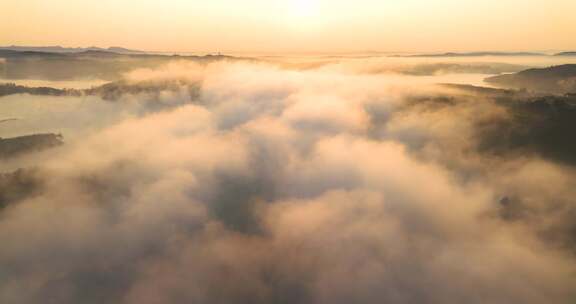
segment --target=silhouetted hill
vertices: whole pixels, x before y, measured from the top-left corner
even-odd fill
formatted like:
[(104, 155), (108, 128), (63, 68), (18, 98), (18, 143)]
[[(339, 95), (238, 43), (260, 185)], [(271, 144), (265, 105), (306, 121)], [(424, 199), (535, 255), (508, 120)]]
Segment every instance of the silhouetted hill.
[(57, 57), (61, 58), (65, 58), (65, 54), (55, 53), (36, 51), (20, 51), (8, 50), (0, 49), (0, 58), (8, 58), (6, 59), (13, 58), (36, 58), (40, 57), (49, 58), (53, 58)]
[(547, 56), (541, 53), (525, 52), (466, 52), (462, 53), (452, 52), (447, 53), (429, 54), (420, 54), (416, 55), (400, 56), (403, 57), (473, 57), (494, 56)]
[(576, 52), (563, 52), (561, 53), (555, 54), (555, 56), (576, 56)]
[(567, 95), (561, 96), (547, 96), (517, 99), (512, 101), (502, 100), (501, 104), (505, 105), (511, 115), (510, 119), (497, 122), (481, 134), (482, 142), (481, 149), (499, 153), (512, 153), (519, 150), (535, 152), (546, 158), (570, 164), (576, 165), (576, 143), (573, 139), (576, 128), (576, 95)]
[(508, 88), (530, 90), (528, 91), (544, 92), (554, 94), (561, 94), (573, 92), (576, 92), (576, 64), (568, 64), (539, 69), (530, 69), (518, 73), (501, 75), (487, 78), (486, 82), (502, 87)]
[(175, 79), (176, 80), (134, 82), (120, 81), (112, 82), (99, 86), (88, 89), (60, 89), (48, 87), (29, 87), (10, 83), (4, 84), (0, 84), (0, 97), (16, 94), (24, 94), (48, 96), (80, 96), (91, 95), (98, 96), (105, 100), (114, 101), (125, 95), (132, 95), (143, 94), (157, 96), (163, 92), (177, 92), (187, 94), (190, 100), (196, 98), (199, 94), (199, 87), (197, 83), (192, 83), (188, 81)]
[(127, 53), (122, 51), (122, 49), (115, 48), (105, 49), (83, 49), (76, 52), (52, 52), (37, 50), (28, 50), (22, 51), (0, 48), (0, 58), (23, 58), (32, 56), (35, 57), (42, 57), (42, 56), (54, 58), (54, 57), (61, 58), (69, 58), (67, 59), (80, 58), (86, 56), (103, 56), (110, 57), (133, 58), (159, 58), (168, 60), (171, 59), (198, 60), (214, 60), (238, 58), (225, 55), (214, 55), (210, 54), (202, 56), (194, 55), (172, 55), (141, 53)]
[(503, 89), (493, 88), (478, 86), (463, 84), (458, 84), (447, 83), (443, 84), (438, 84), (443, 87), (452, 89), (456, 89), (462, 92), (466, 92), (467, 93), (476, 95), (477, 94), (484, 96), (499, 98), (503, 98), (518, 97), (519, 95), (517, 91)]
[(62, 145), (63, 143), (63, 139), (61, 135), (48, 133), (49, 134), (39, 134), (29, 135), (11, 138), (0, 138), (0, 159), (15, 157), (27, 153), (41, 151), (50, 148)]
[(3, 47), (0, 47), (0, 50), (9, 50), (22, 52), (23, 51), (51, 52), (52, 53), (69, 53), (89, 51), (107, 51), (119, 53), (132, 54), (141, 54), (146, 52), (138, 50), (129, 49), (120, 47), (112, 47), (106, 48), (94, 47), (80, 48), (82, 47), (72, 48), (68, 48), (60, 46), (7, 46)]
[(119, 47), (110, 47), (106, 49), (109, 51), (119, 53), (136, 54), (138, 53), (143, 54), (141, 53), (146, 53), (145, 51), (130, 49)]
[(33, 79), (57, 81), (62, 80), (100, 79), (114, 81), (120, 79), (122, 74), (138, 68), (156, 68), (171, 61), (191, 61), (199, 63), (204, 63), (222, 60), (246, 60), (248, 59), (221, 55), (188, 56), (150, 54), (130, 54), (113, 52), (106, 50), (85, 50), (80, 52), (56, 53), (33, 51), (0, 50), (0, 58), (4, 58), (4, 62), (0, 66), (0, 78), (9, 79)]
[(476, 142), (475, 146), (476, 152), (490, 156), (497, 156), (512, 158), (522, 155), (538, 155), (546, 159), (576, 166), (576, 142), (573, 138), (576, 127), (576, 94), (548, 96), (516, 91), (487, 88), (464, 85), (454, 85), (448, 84), (443, 86), (456, 91), (441, 91), (436, 95), (425, 94), (408, 97), (407, 107), (412, 107), (431, 112), (462, 108), (476, 109), (481, 110), (484, 103), (492, 103), (503, 110), (506, 115), (489, 116), (485, 119), (475, 121), (474, 129)]
[(9, 95), (18, 94), (42, 95), (47, 96), (64, 96), (73, 95), (77, 96), (82, 94), (78, 90), (66, 89), (59, 89), (48, 87), (30, 87), (18, 85), (11, 83), (5, 84), (0, 84), (0, 97)]
[(36, 169), (19, 169), (13, 172), (0, 173), (0, 210), (1, 210), (7, 207), (12, 203), (33, 195), (37, 192), (43, 183)]

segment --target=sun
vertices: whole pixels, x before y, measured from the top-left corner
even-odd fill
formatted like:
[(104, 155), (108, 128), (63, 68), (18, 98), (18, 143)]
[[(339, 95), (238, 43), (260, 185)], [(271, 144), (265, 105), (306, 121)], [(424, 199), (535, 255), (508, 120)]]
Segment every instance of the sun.
[(319, 0), (286, 0), (285, 5), (285, 21), (291, 28), (299, 30), (310, 30), (318, 28), (322, 22), (321, 9), (320, 5)]
[(290, 0), (290, 6), (289, 13), (292, 17), (296, 18), (305, 19), (311, 18), (318, 17), (320, 9), (319, 4), (317, 0)]

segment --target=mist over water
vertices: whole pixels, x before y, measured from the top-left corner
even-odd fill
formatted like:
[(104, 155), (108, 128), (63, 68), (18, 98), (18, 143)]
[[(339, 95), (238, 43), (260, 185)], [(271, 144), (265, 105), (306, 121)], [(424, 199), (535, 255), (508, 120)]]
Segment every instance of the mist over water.
[(3, 183), (0, 191), (19, 194), (0, 196), (0, 227), (0, 302), (8, 304), (47, 303), (121, 303), (125, 304), (208, 303), (570, 303), (576, 299), (575, 218), (576, 172), (571, 161), (550, 156), (532, 147), (499, 151), (507, 142), (494, 136), (517, 127), (517, 109), (496, 97), (438, 83), (482, 84), (485, 77), (553, 64), (556, 59), (514, 58), (431, 59), (413, 58), (277, 58), (272, 60), (224, 61), (202, 64), (179, 62), (123, 73), (112, 101), (100, 96), (47, 96), (15, 95), (0, 97), (0, 118), (18, 118), (0, 124), (0, 138), (40, 132), (63, 132), (66, 144), (50, 151), (0, 161), (0, 169), (30, 168), (18, 181), (34, 185), (32, 193), (20, 194), (19, 183)]

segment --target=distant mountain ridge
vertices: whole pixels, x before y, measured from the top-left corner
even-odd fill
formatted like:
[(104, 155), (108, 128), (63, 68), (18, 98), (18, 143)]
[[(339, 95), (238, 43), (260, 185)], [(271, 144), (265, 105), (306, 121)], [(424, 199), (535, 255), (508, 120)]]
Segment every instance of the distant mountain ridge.
[(211, 54), (202, 56), (196, 55), (168, 55), (148, 53), (120, 53), (107, 50), (87, 50), (76, 52), (19, 51), (0, 48), (0, 79), (70, 80), (97, 79), (112, 81), (121, 79), (123, 74), (135, 69), (144, 68), (155, 68), (172, 61), (191, 61), (199, 63), (206, 63), (223, 60), (254, 60), (250, 58), (234, 57), (220, 54), (216, 55)]
[(399, 56), (402, 57), (471, 57), (492, 56), (547, 56), (546, 54), (533, 52), (461, 52), (463, 53), (455, 52), (449, 52), (445, 53), (441, 53), (419, 54), (415, 55)]
[(125, 54), (145, 54), (145, 51), (129, 49), (115, 46), (106, 48), (95, 47), (95, 46), (83, 48), (81, 47), (72, 48), (59, 46), (16, 46), (0, 46), (0, 50), (8, 50), (22, 52), (30, 51), (35, 52), (65, 53), (76, 53), (90, 51), (102, 51), (118, 53)]
[(569, 52), (562, 52), (554, 55), (557, 56), (576, 56), (576, 51), (571, 51)]

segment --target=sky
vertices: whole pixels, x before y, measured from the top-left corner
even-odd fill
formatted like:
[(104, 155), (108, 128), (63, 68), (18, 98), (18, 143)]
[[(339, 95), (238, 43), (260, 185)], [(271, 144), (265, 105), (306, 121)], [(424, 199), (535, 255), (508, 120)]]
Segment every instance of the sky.
[(576, 50), (576, 0), (367, 0), (212, 0), (208, 1), (184, 0), (3, 0), (0, 22), (0, 45), (120, 46), (153, 51), (200, 52), (389, 52), (553, 50)]

